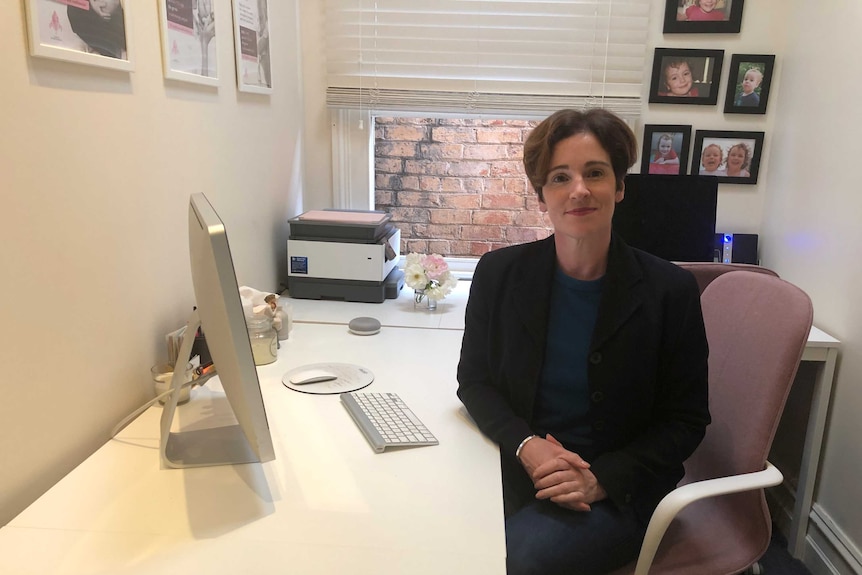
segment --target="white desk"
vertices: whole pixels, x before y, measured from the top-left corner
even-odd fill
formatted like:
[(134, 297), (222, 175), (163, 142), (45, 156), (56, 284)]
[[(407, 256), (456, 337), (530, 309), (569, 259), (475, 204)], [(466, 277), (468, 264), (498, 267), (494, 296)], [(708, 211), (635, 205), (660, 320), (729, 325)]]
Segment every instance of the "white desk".
[[(804, 444), (802, 448), (801, 463), (798, 478), (794, 481), (788, 477), (785, 482), (785, 490), (793, 500), (785, 511), (789, 525), (787, 532), (789, 550), (796, 558), (802, 558), (822, 446), (823, 435), (826, 425), (834, 373), (840, 342), (816, 327), (812, 327), (802, 360), (818, 363)], [(464, 330), (464, 312), (469, 293), (470, 281), (461, 281), (450, 296), (438, 303), (438, 311), (423, 314), (414, 312), (413, 290), (405, 287), (396, 300), (388, 300), (383, 304), (365, 304), (327, 301), (290, 300), (297, 321), (320, 321), (345, 324), (355, 316), (371, 315), (379, 319), (384, 326), (399, 326)]]
[[(159, 470), (158, 445), (160, 407), (149, 409), (0, 531), (0, 574), (161, 574), (188, 573), (323, 574), (327, 573), (376, 574), (505, 573), (505, 545), (498, 451), (465, 417), (456, 394), (455, 372), (461, 341), (459, 330), (426, 330), (388, 327), (376, 336), (353, 336), (341, 325), (296, 323), (275, 364), (258, 368), (277, 458), (269, 463), (176, 470)], [(327, 361), (354, 363), (369, 367), (376, 377), (368, 391), (396, 391), (437, 436), (441, 445), (374, 453), (335, 396), (315, 396), (292, 391), (281, 385), (281, 374), (297, 365)], [(177, 409), (182, 430), (227, 420), (224, 395), (208, 386), (194, 391), (192, 402)]]
[[(818, 363), (814, 380), (812, 397), (797, 483), (794, 494), (793, 510), (788, 535), (788, 549), (793, 556), (799, 559), (803, 558), (808, 525), (813, 503), (813, 496), (822, 448), (822, 442), (827, 420), (829, 404), (834, 381), (834, 373), (840, 344), (838, 340), (813, 326), (801, 360)], [(792, 491), (792, 484), (788, 486)]]
[(424, 303), (414, 305), (413, 290), (405, 286), (400, 292), (397, 299), (387, 300), (380, 304), (373, 304), (337, 301), (292, 299), (286, 298), (293, 309), (294, 322), (347, 324), (352, 318), (362, 316), (372, 316), (379, 320), (384, 327), (401, 327), (464, 330), (464, 315), (471, 285), (471, 281), (459, 281), (455, 289), (444, 299), (439, 301), (436, 312), (428, 312)]
[[(411, 289), (405, 288), (397, 299), (378, 304), (293, 300), (294, 330), (275, 364), (258, 368), (276, 450), (276, 460), (266, 464), (160, 471), (157, 451), (160, 408), (151, 408), (0, 531), (0, 573), (31, 574), (289, 573), (302, 575), (331, 573), (374, 574), (505, 573), (505, 551), (498, 451), (466, 420), (455, 394), (455, 376), (470, 282), (462, 282), (434, 313), (414, 310)], [(293, 366), (323, 361), (349, 362), (368, 366), (377, 376), (370, 390), (399, 392), (441, 441), (439, 446), (374, 454), (335, 397), (310, 396), (289, 391), (280, 384), (281, 375)], [(797, 557), (802, 556), (839, 341), (813, 327), (802, 359), (819, 363), (791, 522), (790, 549)], [(192, 402), (178, 410), (183, 428), (224, 412), (223, 395), (205, 388), (196, 391)], [(355, 316), (376, 316), (385, 327), (379, 335), (349, 336), (344, 326)]]

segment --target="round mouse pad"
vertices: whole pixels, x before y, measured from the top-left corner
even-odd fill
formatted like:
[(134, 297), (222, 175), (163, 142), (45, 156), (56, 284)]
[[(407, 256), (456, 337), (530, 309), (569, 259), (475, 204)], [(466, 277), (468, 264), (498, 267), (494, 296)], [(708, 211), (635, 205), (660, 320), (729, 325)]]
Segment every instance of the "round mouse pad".
[[(366, 368), (352, 364), (340, 363), (318, 363), (299, 366), (288, 371), (282, 376), (282, 383), (288, 388), (302, 393), (328, 395), (345, 393), (359, 390), (365, 388), (373, 382), (374, 376), (372, 372)], [(330, 372), (338, 377), (336, 379), (322, 382), (305, 384), (294, 384), (290, 380), (293, 375), (299, 372), (306, 371), (311, 369), (318, 369)]]

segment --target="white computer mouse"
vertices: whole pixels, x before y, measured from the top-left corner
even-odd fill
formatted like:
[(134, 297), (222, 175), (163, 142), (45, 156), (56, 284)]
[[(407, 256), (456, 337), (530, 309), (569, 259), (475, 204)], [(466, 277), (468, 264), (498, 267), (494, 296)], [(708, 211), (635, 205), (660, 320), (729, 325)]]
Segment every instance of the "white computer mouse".
[(324, 369), (315, 368), (301, 370), (291, 375), (289, 378), (290, 383), (297, 385), (301, 385), (321, 382), (334, 380), (338, 378), (338, 375)]

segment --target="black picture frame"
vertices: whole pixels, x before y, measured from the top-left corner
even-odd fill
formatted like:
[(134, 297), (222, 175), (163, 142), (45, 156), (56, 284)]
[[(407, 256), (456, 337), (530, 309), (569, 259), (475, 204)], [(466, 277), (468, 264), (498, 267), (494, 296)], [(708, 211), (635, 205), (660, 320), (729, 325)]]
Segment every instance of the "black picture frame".
[[(660, 103), (690, 105), (716, 105), (718, 97), (724, 51), (708, 49), (689, 49), (655, 48), (649, 96), (649, 103)], [(668, 83), (668, 75), (684, 75), (687, 67), (691, 81), (687, 84), (689, 87), (686, 93), (679, 93), (681, 89)]]
[[(690, 151), (692, 125), (646, 124), (644, 128), (640, 174), (659, 175), (686, 175)], [(676, 164), (653, 161), (656, 157), (661, 140), (670, 141), (672, 152), (678, 161)]]
[[(765, 114), (768, 102), (768, 98), (772, 79), (775, 59), (775, 55), (751, 54), (733, 54), (728, 71), (728, 78), (726, 91), (724, 112), (740, 114)], [(751, 72), (756, 80), (758, 71), (760, 76), (760, 82), (748, 96), (743, 94), (743, 81)]]
[[(714, 8), (710, 11), (708, 17), (698, 5), (703, 0), (666, 0), (663, 33), (739, 33), (741, 28), (742, 15), (744, 0), (716, 0)], [(705, 18), (717, 17), (721, 14), (721, 19), (709, 19), (687, 20), (686, 14), (692, 15), (695, 10), (699, 11), (700, 17)]]
[[(764, 139), (764, 132), (748, 131), (697, 130), (695, 134), (694, 150), (692, 156), (690, 175), (703, 175), (716, 177), (720, 183), (756, 184), (758, 177)], [(738, 154), (740, 144), (748, 148), (747, 163), (742, 163), (745, 171), (742, 175), (730, 175), (732, 170), (728, 165), (730, 153), (735, 150)], [(708, 148), (712, 149), (716, 145), (720, 151), (720, 162), (715, 169), (710, 170), (710, 165), (703, 166), (702, 159)], [(715, 159), (714, 153), (710, 156)]]

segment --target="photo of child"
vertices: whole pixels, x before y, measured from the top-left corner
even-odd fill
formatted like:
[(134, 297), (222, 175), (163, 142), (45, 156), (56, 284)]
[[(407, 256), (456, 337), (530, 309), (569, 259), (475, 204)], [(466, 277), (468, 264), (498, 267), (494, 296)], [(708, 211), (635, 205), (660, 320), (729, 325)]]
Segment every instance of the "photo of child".
[(677, 21), (726, 21), (727, 17), (725, 9), (728, 8), (727, 3), (723, 0), (680, 0), (677, 12)]
[(745, 142), (740, 142), (730, 147), (727, 154), (726, 168), (727, 176), (732, 177), (750, 177), (750, 173), (748, 170), (751, 160), (751, 150)]
[(650, 87), (649, 101), (670, 104), (701, 105), (712, 105), (716, 104), (724, 54), (723, 50), (656, 48), (653, 62)]
[(760, 87), (763, 80), (763, 72), (758, 68), (756, 64), (748, 63), (743, 63), (741, 68), (746, 69), (742, 82), (738, 89), (734, 102), (734, 106), (755, 107), (760, 106)]
[(740, 114), (765, 114), (767, 107), (775, 62), (775, 56), (767, 54), (734, 54), (729, 69), (725, 99), (725, 112)]
[(653, 142), (648, 171), (649, 174), (675, 175), (680, 175), (680, 161), (678, 152), (683, 138), (683, 134), (679, 133), (674, 134), (670, 133), (658, 133), (653, 135)]
[(756, 144), (756, 139), (704, 138), (698, 174), (703, 175), (722, 176), (732, 178), (751, 178), (751, 165)]
[(741, 28), (742, 16), (744, 0), (665, 0), (665, 8), (663, 32), (668, 33), (739, 33)]
[(701, 156), (700, 168), (698, 173), (701, 175), (722, 176), (727, 176), (726, 170), (722, 166), (724, 159), (724, 151), (717, 143), (712, 143), (704, 146)]
[(671, 57), (663, 59), (662, 65), (663, 73), (662, 71), (663, 88), (659, 90), (658, 96), (685, 97), (703, 97), (708, 95), (708, 87), (695, 84), (695, 78), (692, 68), (693, 63), (690, 63), (688, 59)]

